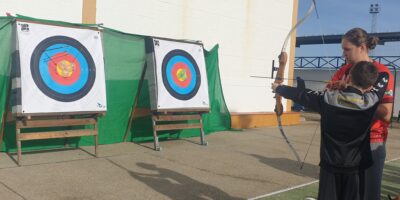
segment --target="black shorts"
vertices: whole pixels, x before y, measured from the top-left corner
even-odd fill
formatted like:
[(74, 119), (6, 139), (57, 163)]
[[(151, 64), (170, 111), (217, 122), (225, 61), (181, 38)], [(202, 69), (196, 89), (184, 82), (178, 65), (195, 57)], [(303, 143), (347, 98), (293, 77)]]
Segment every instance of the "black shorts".
[(363, 194), (364, 182), (364, 170), (356, 173), (332, 173), (320, 168), (320, 176), (318, 196), (318, 200), (364, 200)]

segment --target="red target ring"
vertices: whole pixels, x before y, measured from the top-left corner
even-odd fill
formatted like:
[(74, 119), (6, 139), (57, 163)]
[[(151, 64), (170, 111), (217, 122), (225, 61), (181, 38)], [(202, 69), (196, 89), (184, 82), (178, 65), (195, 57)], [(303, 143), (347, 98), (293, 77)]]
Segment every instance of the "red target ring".
[(190, 70), (186, 64), (182, 62), (179, 62), (175, 64), (172, 69), (173, 79), (176, 84), (181, 87), (184, 88), (188, 87), (192, 79), (192, 76)]
[(61, 52), (63, 53), (58, 53), (54, 55), (51, 59), (51, 62), (49, 62), (48, 68), (51, 78), (56, 82), (62, 85), (70, 85), (74, 83), (79, 79), (80, 73), (80, 65), (79, 63), (74, 56), (65, 52)]

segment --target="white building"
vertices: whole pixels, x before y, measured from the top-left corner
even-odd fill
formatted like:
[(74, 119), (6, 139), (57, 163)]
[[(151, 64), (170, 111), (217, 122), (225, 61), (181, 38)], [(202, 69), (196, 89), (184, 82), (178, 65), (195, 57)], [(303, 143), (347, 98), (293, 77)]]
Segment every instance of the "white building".
[[(240, 128), (270, 125), (276, 124), (276, 118), (273, 112), (275, 103), (270, 87), (273, 80), (256, 78), (250, 76), (271, 76), (271, 68), (273, 59), (278, 66), (278, 57), (286, 36), (291, 28), (297, 21), (298, 0), (160, 0), (118, 0), (114, 1), (104, 0), (76, 0), (72, 1), (56, 0), (37, 0), (33, 1), (21, 0), (0, 0), (0, 11), (3, 15), (7, 12), (45, 19), (73, 22), (94, 23), (103, 23), (104, 26), (130, 33), (180, 39), (202, 40), (207, 50), (219, 43), (220, 70), (225, 99), (232, 116), (233, 127)], [(285, 78), (291, 78), (293, 74), (293, 65), (295, 45), (295, 31), (288, 46), (289, 59), (285, 74)], [(286, 112), (283, 117), (284, 124), (299, 123), (299, 114)], [(286, 111), (290, 111), (290, 102), (283, 101)]]

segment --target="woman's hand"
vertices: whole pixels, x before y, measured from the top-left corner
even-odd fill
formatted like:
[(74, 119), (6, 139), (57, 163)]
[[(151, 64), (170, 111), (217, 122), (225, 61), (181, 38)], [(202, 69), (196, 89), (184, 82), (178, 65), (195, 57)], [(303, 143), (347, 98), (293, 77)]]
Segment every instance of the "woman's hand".
[(341, 90), (345, 88), (346, 88), (347, 82), (346, 84), (346, 80), (340, 80), (338, 81), (331, 81), (326, 85), (326, 89), (331, 90)]

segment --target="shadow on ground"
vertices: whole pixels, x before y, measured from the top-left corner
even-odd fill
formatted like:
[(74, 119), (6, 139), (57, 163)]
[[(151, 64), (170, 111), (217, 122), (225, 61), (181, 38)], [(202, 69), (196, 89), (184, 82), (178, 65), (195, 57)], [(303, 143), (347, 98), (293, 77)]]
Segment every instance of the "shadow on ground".
[(137, 166), (141, 168), (151, 172), (152, 173), (141, 173), (130, 170), (111, 160), (109, 160), (111, 163), (128, 172), (133, 178), (142, 182), (156, 191), (172, 199), (181, 200), (185, 200), (189, 199), (194, 200), (219, 199), (224, 200), (242, 200), (242, 198), (233, 197), (228, 194), (220, 189), (216, 187), (203, 183), (192, 178), (172, 170), (166, 168), (162, 168), (157, 166), (153, 164), (149, 164), (141, 162), (137, 163)]
[(307, 163), (304, 163), (302, 169), (300, 169), (300, 165), (299, 162), (285, 158), (270, 158), (268, 157), (255, 154), (247, 154), (256, 158), (261, 162), (269, 166), (279, 170), (298, 175), (299, 176), (306, 176), (311, 178), (318, 179), (319, 177), (318, 170), (319, 172), (319, 167), (320, 166)]

